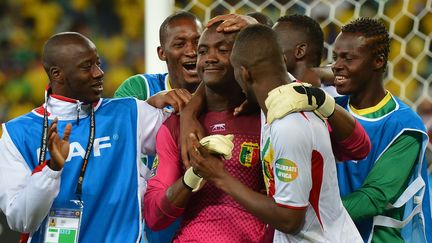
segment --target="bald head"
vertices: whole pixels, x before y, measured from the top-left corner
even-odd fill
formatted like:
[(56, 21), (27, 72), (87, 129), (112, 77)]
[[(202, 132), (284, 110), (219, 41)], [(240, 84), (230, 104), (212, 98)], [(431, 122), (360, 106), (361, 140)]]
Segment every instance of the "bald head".
[(89, 103), (97, 101), (101, 96), (103, 89), (103, 81), (104, 73), (101, 68), (100, 60), (94, 43), (84, 36), (75, 32), (63, 32), (50, 37), (44, 46), (42, 59), (44, 67), (49, 77), (50, 86), (54, 94), (55, 94)]
[(251, 25), (245, 28), (237, 35), (231, 55), (231, 61), (237, 65), (241, 65), (251, 70), (261, 67), (267, 69), (281, 69), (285, 70), (285, 66), (283, 60), (283, 55), (280, 47), (278, 43), (276, 34), (270, 27), (260, 24), (254, 24), (256, 25)]
[(94, 49), (96, 48), (93, 42), (83, 35), (79, 33), (75, 32), (61, 32), (50, 37), (46, 42), (43, 48), (42, 58), (44, 69), (50, 77), (50, 71), (49, 71), (52, 66), (63, 66), (64, 62), (64, 59), (73, 58), (75, 50), (72, 52), (71, 48), (76, 48), (76, 46), (81, 46), (87, 48)]

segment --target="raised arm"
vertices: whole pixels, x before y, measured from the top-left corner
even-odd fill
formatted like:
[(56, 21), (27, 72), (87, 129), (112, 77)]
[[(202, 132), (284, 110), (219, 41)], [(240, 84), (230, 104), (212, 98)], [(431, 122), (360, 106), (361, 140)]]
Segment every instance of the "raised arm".
[(312, 71), (316, 73), (316, 74), (320, 79), (320, 83), (326, 85), (331, 86), (329, 85), (334, 85), (334, 78), (335, 80), (334, 74), (331, 68), (331, 65), (325, 65), (327, 66), (316, 67), (312, 68)]
[(9, 225), (11, 229), (19, 232), (26, 233), (34, 232), (39, 226), (48, 213), (51, 206), (60, 189), (60, 177), (63, 166), (69, 150), (69, 145), (68, 138), (71, 132), (71, 124), (67, 125), (64, 132), (63, 139), (60, 138), (57, 131), (57, 120), (50, 125), (48, 135), (49, 139), (48, 146), (51, 152), (52, 159), (42, 164), (31, 171), (24, 159), (12, 140), (5, 125), (3, 128), (3, 134), (0, 140), (0, 207), (6, 216)]
[(205, 106), (205, 87), (204, 83), (201, 83), (194, 94), (190, 101), (185, 107), (180, 114), (180, 134), (181, 154), (181, 158), (186, 169), (190, 166), (188, 152), (188, 150), (191, 146), (190, 140), (188, 139), (188, 135), (191, 133), (195, 134), (200, 139), (206, 135), (205, 131), (198, 119)]
[(341, 161), (350, 160), (361, 160), (367, 156), (371, 149), (371, 143), (369, 137), (364, 129), (358, 121), (348, 112), (340, 106), (336, 105), (334, 114), (328, 118), (331, 128), (331, 136), (333, 151), (337, 160)]
[(331, 128), (332, 145), (336, 153), (338, 160), (344, 160), (351, 159), (358, 160), (364, 158), (369, 152), (371, 148), (371, 144), (369, 138), (363, 128), (350, 113), (335, 103), (334, 98), (321, 89), (316, 87), (312, 87), (303, 83), (295, 82), (280, 87), (276, 92), (270, 93), (269, 97), (266, 101), (266, 105), (268, 109), (267, 118), (268, 122), (281, 118), (293, 112), (304, 111), (314, 111), (324, 118), (327, 118)]

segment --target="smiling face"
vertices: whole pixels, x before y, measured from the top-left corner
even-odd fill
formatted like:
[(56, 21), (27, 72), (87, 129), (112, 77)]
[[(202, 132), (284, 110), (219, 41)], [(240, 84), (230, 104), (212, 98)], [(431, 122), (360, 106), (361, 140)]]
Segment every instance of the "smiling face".
[(179, 18), (168, 24), (165, 33), (165, 37), (161, 47), (158, 48), (158, 53), (161, 60), (166, 61), (170, 77), (172, 82), (177, 84), (181, 87), (186, 87), (191, 84), (195, 85), (199, 83), (196, 68), (197, 56), (197, 52), (196, 52), (198, 40), (201, 32), (201, 25), (197, 20), (190, 18)]
[(230, 56), (235, 37), (235, 34), (225, 34), (217, 32), (214, 27), (204, 31), (199, 41), (198, 48), (198, 58), (197, 67), (199, 76), (206, 85), (210, 87), (214, 85), (221, 85), (221, 84), (234, 82), (234, 73), (233, 68), (230, 62)]
[(371, 84), (376, 81), (372, 79), (372, 77), (376, 68), (373, 64), (377, 61), (373, 57), (370, 49), (367, 45), (367, 40), (361, 33), (341, 33), (337, 38), (334, 45), (333, 56), (334, 61), (332, 67), (335, 77), (335, 81), (334, 83), (338, 93), (345, 95), (349, 95), (362, 93), (368, 90), (368, 87), (373, 87)]
[(53, 89), (53, 93), (84, 102), (89, 103), (100, 100), (103, 89), (103, 81), (104, 73), (100, 67), (100, 60), (95, 45), (89, 40), (82, 36), (69, 34), (63, 36), (63, 43), (53, 46), (49, 55), (52, 57), (49, 61), (51, 63), (49, 74)]

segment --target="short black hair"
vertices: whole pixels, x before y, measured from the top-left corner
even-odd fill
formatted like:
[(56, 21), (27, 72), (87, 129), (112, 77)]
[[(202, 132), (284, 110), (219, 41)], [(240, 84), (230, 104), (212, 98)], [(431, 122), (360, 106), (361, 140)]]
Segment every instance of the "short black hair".
[(85, 45), (94, 46), (93, 42), (85, 36), (80, 33), (76, 32), (61, 32), (51, 36), (45, 43), (43, 47), (42, 54), (42, 63), (45, 70), (50, 79), (50, 67), (59, 65), (64, 54), (64, 46), (72, 44), (77, 44), (77, 43)]
[(253, 68), (258, 66), (273, 67), (277, 67), (277, 60), (280, 60), (280, 67), (284, 69), (285, 67), (282, 50), (278, 42), (276, 32), (271, 28), (262, 24), (254, 24), (246, 27), (238, 33), (232, 50), (231, 59), (238, 64), (249, 68)]
[(182, 19), (190, 19), (194, 21), (201, 22), (196, 15), (193, 14), (185, 11), (179, 11), (169, 16), (164, 20), (159, 29), (159, 37), (160, 43), (162, 46), (165, 42), (166, 35), (166, 31), (170, 23), (174, 22), (175, 20)]
[(272, 27), (273, 25), (274, 24), (272, 19), (266, 15), (260, 12), (252, 12), (245, 15), (255, 18), (258, 22), (258, 23)]
[(314, 59), (313, 60), (315, 66), (319, 66), (321, 62), (323, 50), (324, 41), (324, 37), (323, 32), (318, 22), (311, 18), (305, 15), (294, 14), (292, 15), (288, 15), (280, 17), (276, 22), (285, 23), (291, 23), (293, 28), (302, 33), (303, 33), (306, 38), (308, 43), (313, 49), (313, 55)]
[(344, 33), (359, 33), (367, 38), (368, 46), (371, 50), (373, 56), (383, 55), (384, 61), (383, 71), (385, 71), (387, 65), (388, 57), (390, 50), (390, 39), (389, 34), (386, 28), (383, 23), (375, 19), (364, 17), (355, 20), (342, 27), (341, 32)]

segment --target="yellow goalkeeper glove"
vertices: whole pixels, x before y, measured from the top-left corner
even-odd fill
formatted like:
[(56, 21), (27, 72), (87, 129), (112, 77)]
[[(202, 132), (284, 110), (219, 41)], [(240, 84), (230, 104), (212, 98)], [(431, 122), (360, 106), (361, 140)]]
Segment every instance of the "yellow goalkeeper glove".
[(268, 96), (265, 102), (267, 109), (267, 121), (270, 125), (275, 119), (279, 119), (293, 112), (306, 111), (313, 111), (322, 118), (327, 118), (333, 114), (335, 107), (335, 99), (320, 88), (313, 87), (309, 84), (305, 83), (294, 82), (289, 84), (281, 86), (269, 92)]
[[(205, 137), (200, 140), (200, 144), (207, 149), (212, 153), (218, 154), (222, 155), (225, 159), (230, 159), (232, 156), (232, 150), (234, 146), (233, 141), (234, 135), (211, 135)], [(183, 182), (186, 187), (194, 192), (195, 192), (202, 188), (205, 182), (201, 176), (194, 171), (191, 166), (185, 173), (183, 177)]]
[(201, 139), (200, 141), (201, 145), (202, 145), (212, 153), (219, 154), (223, 156), (226, 160), (231, 159), (232, 154), (232, 150), (234, 146), (233, 141), (234, 136), (230, 134), (231, 135), (213, 135), (207, 136)]

